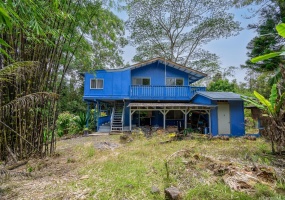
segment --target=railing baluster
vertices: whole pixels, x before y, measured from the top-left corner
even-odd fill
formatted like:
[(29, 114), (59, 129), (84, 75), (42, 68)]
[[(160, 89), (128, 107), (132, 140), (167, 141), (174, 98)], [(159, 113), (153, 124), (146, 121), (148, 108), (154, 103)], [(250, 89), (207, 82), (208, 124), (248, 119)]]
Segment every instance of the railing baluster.
[(176, 97), (177, 99), (182, 98), (191, 98), (196, 92), (201, 91), (206, 91), (206, 87), (199, 87), (193, 86), (195, 87), (189, 86), (143, 86), (133, 85), (131, 86), (130, 87), (130, 97), (137, 98), (142, 97), (146, 99), (152, 99), (156, 97), (163, 97), (164, 99)]

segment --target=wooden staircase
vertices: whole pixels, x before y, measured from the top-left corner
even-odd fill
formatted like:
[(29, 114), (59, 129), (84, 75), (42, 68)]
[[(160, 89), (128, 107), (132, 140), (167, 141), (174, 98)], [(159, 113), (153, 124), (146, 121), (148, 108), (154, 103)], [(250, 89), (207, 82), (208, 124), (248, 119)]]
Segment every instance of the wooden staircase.
[(114, 108), (113, 112), (112, 117), (113, 118), (111, 122), (111, 132), (122, 131), (123, 131), (123, 124), (124, 122), (122, 118), (124, 114), (124, 103), (122, 102), (116, 102)]

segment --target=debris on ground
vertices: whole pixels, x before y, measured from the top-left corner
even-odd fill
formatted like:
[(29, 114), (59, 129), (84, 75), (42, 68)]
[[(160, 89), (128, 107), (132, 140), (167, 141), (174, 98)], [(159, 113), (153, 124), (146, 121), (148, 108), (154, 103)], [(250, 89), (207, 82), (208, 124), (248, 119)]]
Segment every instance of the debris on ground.
[(120, 136), (120, 142), (123, 143), (128, 143), (133, 141), (133, 138), (129, 135), (131, 134), (124, 134)]
[(96, 149), (102, 150), (106, 150), (110, 149), (113, 150), (121, 146), (120, 145), (120, 144), (108, 142), (98, 142), (100, 143), (95, 143), (95, 145), (94, 145)]
[(182, 199), (182, 195), (178, 188), (174, 187), (168, 187), (170, 188), (166, 188), (165, 191), (165, 199), (168, 200), (180, 200)]
[(151, 189), (151, 193), (154, 194), (159, 194), (160, 192), (159, 188), (155, 186), (152, 186)]
[[(183, 150), (175, 153), (168, 157), (167, 161), (166, 170), (180, 180), (181, 183), (187, 183), (191, 178), (191, 176), (195, 177), (200, 176), (201, 183), (205, 183), (208, 181), (207, 178), (203, 179), (203, 174), (201, 174), (201, 171), (207, 171), (211, 177), (213, 175), (212, 182), (220, 178), (226, 184), (232, 189), (238, 191), (249, 193), (255, 192), (255, 184), (262, 184), (267, 186), (271, 188), (274, 188), (277, 182), (278, 178), (276, 170), (272, 167), (257, 165), (250, 166), (237, 164), (237, 163), (223, 161), (219, 160), (209, 157), (191, 152), (191, 150)], [(180, 169), (181, 171), (177, 172), (176, 166), (174, 166), (178, 164), (176, 162), (179, 157), (185, 166), (184, 170)], [(183, 184), (180, 185), (183, 187)]]

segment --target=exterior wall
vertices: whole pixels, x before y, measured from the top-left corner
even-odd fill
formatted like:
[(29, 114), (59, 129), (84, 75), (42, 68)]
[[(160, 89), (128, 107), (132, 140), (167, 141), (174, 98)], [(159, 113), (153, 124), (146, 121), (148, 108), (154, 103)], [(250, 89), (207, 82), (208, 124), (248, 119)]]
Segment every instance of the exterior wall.
[[(214, 136), (218, 135), (218, 109), (217, 107), (211, 110), (211, 123), (212, 135)], [(217, 105), (218, 104), (214, 101), (213, 100), (213, 105)]]
[[(239, 101), (229, 101), (230, 111), (230, 123), (231, 123), (230, 127), (231, 131), (230, 136), (243, 136), (245, 133), (244, 114), (244, 108), (243, 101), (241, 100)], [(219, 134), (218, 131), (218, 107), (217, 107), (211, 110), (211, 125), (212, 135), (215, 136)], [(214, 105), (218, 105), (216, 101), (212, 100), (200, 95), (196, 95), (192, 101), (194, 103), (199, 104)]]
[(231, 111), (230, 115), (231, 125), (231, 135), (234, 136), (242, 136), (245, 134), (245, 130), (244, 113), (244, 106), (243, 101), (231, 101), (230, 103), (229, 101), (230, 107), (230, 111)]
[[(244, 114), (244, 108), (243, 101), (229, 101), (230, 111), (230, 129), (231, 131), (230, 136), (243, 136), (245, 133)], [(218, 107), (212, 110), (211, 109), (211, 114), (212, 132), (213, 136), (215, 136), (219, 134), (218, 131)], [(212, 101), (213, 104), (211, 105), (217, 105), (217, 103), (216, 101)]]
[[(195, 87), (189, 86), (189, 74), (183, 71), (174, 68), (170, 66), (166, 66), (160, 62), (156, 62), (151, 64), (134, 69), (110, 70), (97, 70), (94, 74), (90, 73), (85, 73), (84, 92), (83, 98), (85, 101), (108, 100), (120, 100), (124, 99), (137, 100), (179, 100), (186, 101), (190, 99), (198, 91), (204, 91), (207, 89), (204, 87)], [(180, 86), (166, 86), (165, 82), (166, 78), (182, 78), (184, 85)], [(103, 79), (103, 83), (104, 85), (102, 89), (90, 89), (90, 80), (95, 77), (99, 79)], [(132, 79), (136, 77), (139, 78), (150, 78), (150, 86), (132, 85)]]
[(131, 108), (127, 107), (129, 105), (130, 101), (126, 101), (125, 103), (124, 116), (124, 126), (129, 126), (130, 124), (129, 123), (130, 109)]
[[(209, 99), (205, 97), (200, 95), (196, 95), (194, 98), (194, 99), (191, 100), (192, 103), (197, 104), (212, 105), (213, 102)], [(216, 105), (215, 103), (214, 105)]]
[[(139, 77), (146, 78), (150, 78), (151, 85), (154, 86), (165, 86), (165, 65), (157, 62), (154, 63), (143, 67), (142, 67), (135, 69), (134, 68), (131, 72), (131, 78)], [(166, 66), (166, 77), (173, 78), (183, 78), (184, 80), (184, 85), (186, 86), (190, 85), (187, 83), (189, 82), (188, 78), (188, 74), (179, 70), (173, 68), (168, 66)]]
[[(85, 73), (84, 90), (84, 99), (90, 99), (88, 98), (97, 99), (120, 99), (127, 98), (129, 97), (130, 81), (131, 80), (130, 75), (130, 70), (120, 71), (114, 71), (110, 72), (103, 70), (99, 70), (94, 74)], [(104, 83), (103, 89), (90, 89), (90, 79), (95, 78), (103, 79)]]

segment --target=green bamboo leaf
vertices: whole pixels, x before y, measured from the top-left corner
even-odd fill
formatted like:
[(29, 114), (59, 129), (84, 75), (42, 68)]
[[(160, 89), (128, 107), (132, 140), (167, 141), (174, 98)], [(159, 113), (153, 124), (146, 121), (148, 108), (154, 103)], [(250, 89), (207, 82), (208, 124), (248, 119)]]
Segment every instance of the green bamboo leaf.
[(267, 110), (270, 114), (273, 114), (274, 113), (273, 108), (271, 104), (264, 96), (260, 94), (256, 91), (254, 91), (255, 98), (256, 97), (260, 102), (262, 104), (265, 106), (266, 106)]
[(2, 21), (4, 24), (10, 28), (11, 26), (10, 17), (7, 11), (2, 7), (0, 7), (0, 22)]
[(4, 49), (0, 48), (0, 53), (4, 54), (6, 57), (12, 61), (15, 61), (13, 59)]
[(4, 41), (4, 40), (0, 38), (0, 45), (7, 46), (5, 47), (13, 48), (8, 44)]
[(278, 98), (278, 94), (276, 84), (273, 84), (271, 90), (271, 92), (269, 100), (273, 108), (274, 108), (276, 103), (276, 99)]
[(280, 23), (282, 24), (278, 24), (276, 27), (276, 31), (277, 29), (278, 34), (284, 38), (285, 38), (285, 23)]
[(284, 52), (274, 52), (272, 53), (271, 53), (259, 56), (251, 59), (251, 62), (255, 63), (261, 61), (272, 58), (278, 56), (282, 53)]

